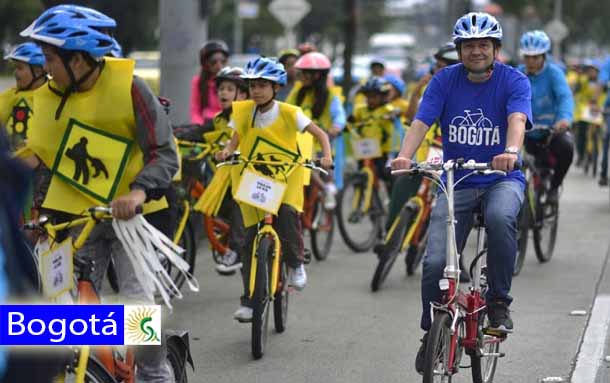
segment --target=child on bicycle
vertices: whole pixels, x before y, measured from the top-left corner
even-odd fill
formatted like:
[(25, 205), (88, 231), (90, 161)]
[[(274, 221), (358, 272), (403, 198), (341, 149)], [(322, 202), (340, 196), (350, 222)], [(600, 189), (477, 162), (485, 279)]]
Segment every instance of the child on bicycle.
[[(245, 235), (245, 230), (243, 226), (243, 221), (239, 207), (232, 197), (230, 181), (230, 173), (228, 168), (222, 168), (217, 170), (202, 197), (208, 207), (215, 205), (214, 201), (218, 202), (222, 201), (218, 211), (205, 211), (211, 215), (217, 215), (230, 222), (230, 228), (228, 242), (229, 248), (222, 258), (221, 262), (216, 267), (217, 272), (223, 275), (231, 275), (243, 266), (241, 259), (245, 257), (242, 248), (242, 240)], [(246, 100), (249, 96), (248, 86), (245, 80), (241, 78), (244, 72), (241, 68), (224, 67), (218, 74), (216, 78), (216, 85), (218, 96), (222, 109), (213, 119), (213, 130), (203, 134), (204, 141), (209, 142), (226, 144), (235, 131), (228, 126), (231, 119), (233, 102)]]
[(362, 138), (372, 138), (376, 139), (380, 147), (381, 156), (374, 159), (375, 166), (378, 177), (384, 180), (388, 191), (391, 190), (392, 179), (386, 171), (386, 166), (392, 158), (392, 152), (397, 150), (399, 143), (395, 142), (395, 137), (399, 137), (403, 128), (399, 119), (395, 114), (394, 106), (387, 102), (387, 97), (390, 90), (391, 86), (384, 78), (373, 76), (362, 86), (360, 90), (366, 97), (366, 105), (357, 106), (352, 116), (350, 116), (350, 121), (356, 134)]
[[(143, 205), (145, 213), (157, 211), (167, 206), (163, 196), (178, 168), (178, 157), (168, 118), (157, 98), (143, 80), (133, 76), (134, 62), (130, 60), (105, 57), (113, 47), (113, 40), (106, 32), (116, 27), (115, 20), (91, 8), (69, 5), (60, 5), (47, 10), (20, 34), (38, 42), (45, 56), (47, 69), (53, 80), (34, 93), (31, 132), (26, 146), (37, 156), (29, 161), (38, 159), (53, 170), (53, 176), (43, 203), (44, 208), (72, 215), (78, 215), (95, 205), (110, 205), (114, 218), (126, 221), (135, 216), (137, 208)], [(110, 260), (109, 253), (113, 253), (121, 295), (130, 301), (154, 303), (147, 298), (138, 275), (109, 222), (98, 223), (76, 257), (88, 257), (97, 264), (91, 276), (96, 287), (100, 289)], [(136, 347), (137, 382), (170, 381), (174, 380), (167, 365), (165, 346)]]
[(11, 87), (0, 94), (0, 120), (6, 127), (9, 136), (9, 140), (12, 150), (16, 150), (23, 146), (27, 136), (29, 123), (32, 113), (32, 106), (33, 91), (44, 85), (47, 79), (46, 73), (43, 67), (45, 62), (44, 56), (39, 46), (32, 42), (26, 42), (15, 47), (4, 59), (10, 60), (14, 67), (15, 87)]
[[(300, 81), (297, 81), (286, 99), (286, 103), (301, 107), (304, 113), (326, 132), (333, 144), (337, 145), (339, 141), (334, 139), (342, 133), (346, 123), (346, 117), (341, 100), (342, 96), (341, 89), (335, 86), (329, 87), (327, 83), (328, 74), (331, 68), (331, 62), (324, 54), (317, 52), (311, 52), (303, 55), (295, 62), (295, 68), (300, 72)], [(331, 210), (335, 208), (337, 188), (332, 177), (321, 185), (325, 193), (325, 208)], [(320, 153), (321, 145), (317, 144), (313, 148), (316, 153)], [(342, 171), (337, 165), (334, 172), (338, 177)]]
[[(256, 159), (262, 158), (270, 161), (288, 159), (285, 155), (292, 157), (289, 161), (303, 160), (298, 153), (297, 136), (298, 132), (310, 132), (321, 145), (323, 154), (321, 161), (323, 167), (328, 168), (332, 166), (330, 143), (324, 131), (312, 122), (299, 107), (276, 101), (275, 97), (279, 89), (286, 81), (286, 72), (281, 64), (270, 58), (259, 57), (247, 63), (243, 77), (248, 82), (251, 100), (234, 102), (230, 125), (236, 131), (228, 146), (216, 155), (216, 160), (225, 160), (238, 146), (243, 156)], [(303, 263), (303, 240), (299, 214), (303, 206), (303, 169), (296, 168), (287, 178), (287, 189), (277, 215), (276, 226), (282, 246), (283, 255), (289, 269), (289, 284), (300, 291), (305, 287), (307, 279)], [(241, 298), (241, 304), (233, 317), (241, 322), (249, 322), (253, 318), (249, 298), (249, 287), (250, 257), (246, 256), (243, 260), (242, 272), (244, 287), (244, 294)], [(263, 218), (259, 211), (240, 202), (240, 204), (247, 232), (243, 247), (250, 253), (257, 230), (257, 223)], [(238, 177), (241, 166), (232, 172)], [(277, 174), (279, 168), (270, 172)]]

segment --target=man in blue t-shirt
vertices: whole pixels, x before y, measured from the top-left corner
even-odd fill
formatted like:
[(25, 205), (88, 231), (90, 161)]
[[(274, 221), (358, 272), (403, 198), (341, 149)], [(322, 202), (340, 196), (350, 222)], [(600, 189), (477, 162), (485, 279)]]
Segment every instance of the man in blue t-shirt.
[(574, 140), (569, 130), (572, 124), (574, 104), (572, 93), (564, 73), (558, 65), (546, 59), (551, 47), (551, 41), (544, 31), (536, 30), (524, 33), (520, 41), (520, 49), (525, 65), (520, 66), (519, 70), (525, 73), (530, 81), (532, 89), (533, 129), (526, 134), (525, 145), (527, 151), (543, 161), (548, 149), (557, 161), (553, 164), (554, 172), (551, 187), (547, 196), (547, 202), (558, 202), (558, 189), (567, 173), (572, 162), (574, 151)]
[[(425, 92), (416, 117), (406, 137), (399, 155), (392, 163), (392, 169), (408, 169), (412, 163), (411, 158), (422, 141), (430, 125), (438, 119), (442, 130), (444, 160), (461, 158), (481, 162), (491, 162), (494, 169), (506, 171), (508, 176), (494, 176), (472, 175), (456, 188), (454, 198), (457, 246), (461, 252), (473, 223), (473, 213), (479, 206), (483, 214), (488, 236), (488, 292), (486, 297), (490, 328), (503, 333), (512, 333), (513, 326), (508, 307), (513, 299), (509, 295), (517, 246), (517, 217), (523, 200), (524, 176), (515, 166), (526, 128), (531, 128), (531, 91), (528, 79), (515, 69), (495, 61), (500, 49), (502, 34), (501, 26), (493, 16), (485, 13), (468, 13), (456, 22), (453, 35), (461, 63), (447, 67), (435, 74)], [(438, 284), (443, 275), (446, 257), (446, 240), (447, 198), (441, 193), (431, 215), (427, 252), (423, 263), (421, 328), (427, 332), (431, 327), (430, 302), (441, 302), (442, 296)], [(423, 374), (423, 358), (427, 336), (426, 332), (416, 359), (416, 369)], [(458, 180), (465, 173), (457, 171), (455, 176)]]

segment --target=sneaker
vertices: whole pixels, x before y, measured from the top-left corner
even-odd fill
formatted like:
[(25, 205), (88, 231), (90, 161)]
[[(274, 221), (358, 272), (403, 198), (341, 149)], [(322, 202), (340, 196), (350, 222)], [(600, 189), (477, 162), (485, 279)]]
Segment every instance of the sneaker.
[(289, 279), (289, 284), (297, 290), (303, 290), (306, 285), (307, 281), (307, 277), (304, 265), (301, 265), (296, 268), (290, 268)]
[(425, 333), (421, 340), (421, 344), (416, 356), (415, 363), (415, 367), (417, 372), (421, 375), (423, 375), (424, 371), (425, 355), (426, 345), (428, 333)]
[(498, 332), (502, 334), (507, 334), (513, 332), (513, 322), (510, 316), (510, 311), (508, 305), (505, 301), (500, 300), (489, 303), (487, 306), (488, 312), (489, 326), (487, 330), (490, 330), (494, 332)]
[(608, 181), (607, 177), (600, 177), (598, 184), (603, 187), (604, 186), (608, 186)]
[(245, 306), (240, 306), (237, 311), (233, 314), (234, 319), (241, 323), (248, 323), (252, 321), (253, 311), (253, 309), (249, 307)]
[(336, 185), (332, 182), (329, 182), (325, 184), (325, 189), (324, 208), (327, 210), (334, 210), (336, 206), (336, 199), (337, 189)]
[(229, 249), (223, 256), (220, 264), (216, 265), (216, 270), (219, 274), (224, 275), (231, 275), (235, 273), (235, 271), (241, 269), (242, 263), (239, 258), (239, 255), (234, 251)]

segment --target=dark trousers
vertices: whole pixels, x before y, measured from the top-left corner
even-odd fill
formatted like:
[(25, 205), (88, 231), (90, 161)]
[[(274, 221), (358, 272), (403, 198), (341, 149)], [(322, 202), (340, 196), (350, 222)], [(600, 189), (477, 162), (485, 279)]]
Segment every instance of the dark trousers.
[[(273, 225), (278, 234), (281, 244), (282, 258), (290, 268), (296, 268), (303, 264), (303, 250), (304, 246), (301, 221), (299, 213), (292, 207), (286, 204), (282, 204)], [(249, 307), (251, 305), (249, 297), (250, 293), (249, 288), (250, 270), (252, 254), (252, 248), (258, 229), (258, 225), (254, 225), (245, 229), (246, 231), (242, 272), (242, 276), (244, 287), (244, 294), (241, 298), (241, 305)]]
[[(550, 185), (554, 188), (559, 187), (568, 171), (573, 159), (574, 151), (574, 140), (571, 132), (567, 131), (553, 136), (548, 146), (548, 150), (552, 153), (556, 160), (554, 168), (554, 175)], [(526, 139), (525, 146), (527, 152), (538, 158), (546, 153), (547, 148), (540, 142)]]
[(604, 135), (603, 141), (602, 152), (602, 158), (600, 178), (607, 178), (608, 174), (608, 154), (610, 143), (610, 114), (605, 114), (606, 127), (606, 131)]

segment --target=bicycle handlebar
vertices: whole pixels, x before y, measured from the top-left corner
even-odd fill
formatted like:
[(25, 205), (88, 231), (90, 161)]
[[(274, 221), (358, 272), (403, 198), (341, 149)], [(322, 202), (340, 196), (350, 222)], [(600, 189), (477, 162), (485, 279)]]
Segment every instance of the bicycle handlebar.
[[(281, 161), (253, 160), (250, 160), (235, 154), (229, 157), (223, 162), (221, 162), (216, 165), (218, 169), (219, 168), (225, 166), (230, 166), (242, 164), (264, 165), (275, 166), (294, 166), (292, 165), (302, 166), (310, 169), (319, 171), (325, 175), (328, 175), (328, 171), (320, 166), (320, 161), (318, 160), (313, 161), (309, 160), (305, 160), (304, 162), (292, 161), (293, 162)], [(334, 170), (334, 165), (330, 167)]]
[[(410, 169), (406, 169), (392, 170), (390, 174), (395, 175), (407, 173), (415, 173), (419, 172), (428, 173), (432, 173), (440, 171), (459, 170), (472, 170), (479, 174), (488, 175), (494, 174), (506, 176), (508, 172), (493, 169), (490, 162), (477, 162), (473, 160), (465, 161), (462, 158), (457, 160), (450, 160), (444, 163), (439, 162), (437, 163), (424, 162), (412, 164)], [(518, 164), (515, 164), (515, 168), (517, 168)]]

